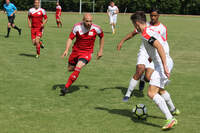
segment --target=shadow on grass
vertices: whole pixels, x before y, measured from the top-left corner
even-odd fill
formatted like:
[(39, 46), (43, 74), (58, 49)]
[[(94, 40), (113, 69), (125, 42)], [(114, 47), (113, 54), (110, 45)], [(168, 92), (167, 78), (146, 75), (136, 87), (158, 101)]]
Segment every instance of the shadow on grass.
[[(88, 89), (90, 88), (86, 85), (71, 85), (73, 86), (69, 87), (69, 91), (70, 89), (69, 93), (72, 93), (76, 91), (80, 90), (80, 88)], [(53, 85), (52, 90), (55, 90), (59, 88), (60, 89), (64, 88), (65, 86), (65, 84), (55, 84), (57, 85)]]
[(110, 32), (106, 31), (105, 31), (104, 30), (104, 34), (112, 34), (111, 30)]
[[(125, 87), (118, 86), (114, 87), (102, 88), (101, 87), (100, 91), (104, 91), (110, 89), (114, 89), (121, 90), (122, 94), (125, 95), (127, 90), (127, 88)], [(138, 90), (134, 90), (132, 94), (133, 95), (137, 97), (144, 97), (144, 96), (143, 92), (142, 92)]]
[(36, 55), (34, 54), (29, 54), (21, 53), (18, 55), (23, 56), (35, 58)]
[[(146, 121), (148, 120), (140, 120), (136, 117), (135, 118), (133, 114), (130, 110), (124, 109), (110, 109), (102, 107), (97, 107), (94, 109), (99, 110), (107, 111), (109, 113), (123, 116), (128, 117), (134, 122), (137, 123), (139, 123), (154, 127), (161, 128), (162, 126), (152, 123)], [(148, 117), (154, 118), (157, 119), (164, 119), (166, 118), (156, 116), (152, 116), (148, 115), (147, 119), (148, 119)]]

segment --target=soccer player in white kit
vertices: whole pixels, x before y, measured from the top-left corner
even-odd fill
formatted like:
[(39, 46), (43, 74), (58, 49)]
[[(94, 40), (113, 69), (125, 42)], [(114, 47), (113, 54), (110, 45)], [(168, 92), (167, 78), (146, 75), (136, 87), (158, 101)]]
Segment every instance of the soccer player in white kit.
[(131, 20), (138, 32), (141, 32), (141, 38), (143, 43), (146, 50), (146, 51), (154, 64), (154, 71), (151, 76), (148, 89), (148, 95), (157, 105), (161, 111), (162, 111), (166, 118), (166, 124), (161, 128), (164, 130), (172, 128), (173, 126), (177, 124), (177, 120), (173, 117), (169, 110), (167, 106), (166, 101), (161, 95), (164, 90), (165, 92), (164, 88), (167, 84), (169, 82), (170, 74), (171, 71), (173, 67), (173, 61), (169, 54), (169, 47), (167, 41), (161, 36), (159, 32), (155, 31), (151, 26), (147, 26), (146, 21), (146, 16), (144, 12), (143, 11), (139, 11), (137, 12), (131, 16)]
[(112, 0), (110, 3), (110, 6), (108, 6), (107, 13), (110, 19), (111, 29), (112, 27), (112, 32), (114, 35), (116, 31), (115, 27), (117, 22), (117, 15), (119, 12), (119, 10), (117, 6), (115, 6), (115, 4)]

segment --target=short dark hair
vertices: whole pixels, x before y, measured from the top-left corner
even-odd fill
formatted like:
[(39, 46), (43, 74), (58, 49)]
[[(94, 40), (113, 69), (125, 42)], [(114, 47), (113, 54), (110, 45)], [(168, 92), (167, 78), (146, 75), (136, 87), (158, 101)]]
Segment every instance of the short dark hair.
[(144, 12), (145, 11), (136, 11), (135, 13), (131, 15), (130, 19), (135, 23), (137, 22), (135, 21), (137, 21), (143, 24), (146, 23), (146, 16)]
[(155, 8), (154, 8), (150, 11), (150, 15), (152, 12), (157, 12), (159, 15), (159, 10)]

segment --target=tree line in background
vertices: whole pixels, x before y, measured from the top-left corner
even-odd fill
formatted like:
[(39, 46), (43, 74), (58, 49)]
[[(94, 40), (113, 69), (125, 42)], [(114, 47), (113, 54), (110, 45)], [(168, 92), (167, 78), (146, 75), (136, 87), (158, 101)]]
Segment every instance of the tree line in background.
[[(120, 11), (120, 12), (124, 12), (125, 10), (130, 13), (138, 10), (142, 10), (148, 13), (152, 8), (156, 8), (159, 9), (160, 13), (165, 14), (185, 14), (200, 15), (200, 0), (114, 0)], [(62, 6), (62, 10), (68, 12), (78, 12), (79, 10), (79, 4), (80, 0), (60, 0), (60, 5)], [(33, 7), (34, 0), (11, 0), (11, 2), (15, 4), (19, 11), (20, 10), (27, 10), (32, 7)], [(107, 8), (109, 4), (110, 0), (95, 0), (95, 12), (106, 12)], [(49, 11), (55, 11), (55, 2), (42, 2), (42, 8), (43, 8)], [(88, 12), (92, 11), (92, 4), (89, 4), (83, 3), (82, 7), (82, 11), (84, 12)], [(3, 5), (5, 2), (5, 0), (0, 0), (0, 4), (1, 8), (0, 9), (3, 9)], [(84, 2), (90, 2), (93, 0), (81, 0)], [(49, 1), (47, 0), (42, 0), (45, 1)]]

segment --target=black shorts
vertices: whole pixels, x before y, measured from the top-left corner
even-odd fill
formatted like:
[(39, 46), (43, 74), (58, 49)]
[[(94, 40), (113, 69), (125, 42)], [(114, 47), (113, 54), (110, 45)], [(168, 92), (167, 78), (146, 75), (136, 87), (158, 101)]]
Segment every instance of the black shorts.
[(14, 24), (15, 15), (11, 16), (8, 16), (8, 22), (12, 24)]

